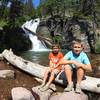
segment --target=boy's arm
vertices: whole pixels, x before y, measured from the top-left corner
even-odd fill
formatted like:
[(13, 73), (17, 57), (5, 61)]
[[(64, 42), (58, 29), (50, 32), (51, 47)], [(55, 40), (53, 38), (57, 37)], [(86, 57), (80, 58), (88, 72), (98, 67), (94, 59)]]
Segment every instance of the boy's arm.
[(65, 60), (64, 58), (62, 59), (57, 63), (56, 68), (60, 65), (73, 64), (75, 64), (77, 67), (78, 69), (80, 67), (84, 69), (84, 70), (91, 71), (92, 71), (92, 67), (91, 64), (83, 64), (76, 61), (70, 60)]
[(90, 71), (92, 71), (92, 67), (91, 64), (83, 64), (76, 61), (72, 61), (74, 65), (75, 64), (77, 67), (77, 68), (81, 67), (82, 68), (85, 70)]
[(53, 63), (50, 59), (49, 64), (50, 69), (54, 69), (53, 64)]
[(57, 63), (55, 68), (56, 68), (60, 65), (73, 64), (73, 61), (64, 59), (63, 57), (58, 63)]

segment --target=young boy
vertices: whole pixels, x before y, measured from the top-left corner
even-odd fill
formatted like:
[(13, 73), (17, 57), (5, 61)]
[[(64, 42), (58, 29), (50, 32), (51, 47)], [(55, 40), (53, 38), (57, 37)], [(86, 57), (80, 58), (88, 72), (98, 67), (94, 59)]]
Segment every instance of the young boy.
[(77, 39), (73, 41), (71, 46), (72, 48), (72, 50), (67, 53), (61, 61), (59, 61), (59, 62), (56, 66), (56, 67), (63, 64), (64, 65), (64, 69), (65, 73), (68, 83), (67, 87), (63, 90), (67, 92), (68, 92), (72, 90), (73, 86), (72, 78), (73, 70), (74, 68), (76, 71), (77, 75), (76, 75), (77, 77), (76, 90), (75, 89), (76, 93), (80, 93), (81, 91), (81, 89), (80, 84), (84, 75), (84, 71), (86, 70), (88, 71), (92, 71), (92, 68), (89, 60), (87, 56), (83, 51), (83, 47), (80, 40), (78, 39)]
[[(39, 87), (41, 91), (45, 91), (48, 90), (50, 85), (55, 78), (61, 70), (62, 69), (61, 65), (60, 65), (55, 68), (56, 64), (63, 58), (63, 54), (59, 51), (59, 45), (57, 44), (53, 44), (52, 47), (52, 52), (49, 53), (49, 61), (50, 59), (49, 64), (49, 68), (47, 68), (46, 72), (45, 72), (42, 85)], [(49, 79), (47, 83), (46, 82), (48, 78), (48, 74), (49, 75)]]

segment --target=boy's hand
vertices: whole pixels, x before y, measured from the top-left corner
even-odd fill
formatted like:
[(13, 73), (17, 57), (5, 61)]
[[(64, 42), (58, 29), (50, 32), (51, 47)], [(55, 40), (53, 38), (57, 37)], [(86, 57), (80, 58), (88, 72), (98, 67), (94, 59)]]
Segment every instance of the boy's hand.
[(56, 64), (55, 67), (56, 68), (60, 65), (58, 64)]
[(84, 64), (80, 63), (76, 61), (73, 61), (73, 65), (74, 63), (77, 67), (78, 68), (82, 67), (83, 69)]

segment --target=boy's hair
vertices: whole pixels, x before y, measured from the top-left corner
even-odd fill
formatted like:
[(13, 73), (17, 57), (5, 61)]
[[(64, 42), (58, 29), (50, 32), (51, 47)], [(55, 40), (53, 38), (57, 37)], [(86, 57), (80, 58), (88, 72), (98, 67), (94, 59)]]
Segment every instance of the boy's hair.
[(73, 46), (75, 44), (81, 44), (82, 46), (82, 43), (80, 39), (76, 39), (72, 41), (71, 45)]
[(55, 46), (56, 47), (60, 48), (59, 44), (52, 44), (52, 50)]

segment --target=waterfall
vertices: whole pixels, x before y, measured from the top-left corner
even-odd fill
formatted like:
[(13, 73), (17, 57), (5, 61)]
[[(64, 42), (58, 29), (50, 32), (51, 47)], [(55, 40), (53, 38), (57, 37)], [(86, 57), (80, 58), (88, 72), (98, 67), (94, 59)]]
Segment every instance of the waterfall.
[(29, 37), (32, 43), (32, 47), (31, 51), (48, 51), (48, 50), (45, 45), (46, 44), (43, 44), (39, 39), (38, 41), (38, 37), (36, 35), (30, 34), (29, 33)]
[[(30, 50), (35, 51), (48, 51), (48, 50), (45, 45), (43, 41), (42, 43), (35, 34), (36, 34), (36, 31), (38, 26), (40, 22), (40, 19), (38, 18), (33, 20), (27, 21), (22, 25), (22, 29), (24, 30), (27, 35), (29, 35), (29, 37), (32, 43), (32, 49)], [(35, 35), (32, 34), (33, 32), (34, 34)]]

